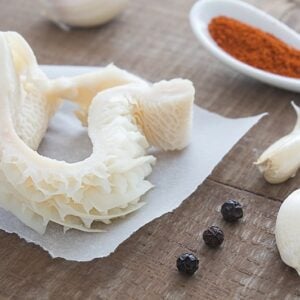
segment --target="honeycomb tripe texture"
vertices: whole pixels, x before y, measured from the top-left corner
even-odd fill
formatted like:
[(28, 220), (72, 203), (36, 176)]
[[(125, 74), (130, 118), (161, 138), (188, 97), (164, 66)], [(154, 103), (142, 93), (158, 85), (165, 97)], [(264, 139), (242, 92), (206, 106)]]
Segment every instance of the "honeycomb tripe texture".
[[(140, 197), (153, 187), (146, 178), (151, 172), (156, 158), (146, 153), (151, 144), (164, 150), (179, 150), (188, 145), (191, 131), (194, 90), (192, 83), (188, 80), (178, 79), (151, 84), (130, 73), (111, 65), (91, 73), (73, 77), (50, 80), (40, 69), (31, 48), (21, 36), (12, 32), (0, 32), (0, 119), (2, 123), (0, 129), (0, 206), (12, 213), (28, 226), (40, 233), (44, 233), (50, 221), (63, 225), (65, 229), (73, 228), (85, 231), (101, 231), (112, 219), (123, 216), (140, 208), (143, 204)], [(93, 145), (92, 154), (84, 160), (76, 163), (69, 163), (41, 156), (36, 150), (47, 128), (49, 120), (64, 98), (79, 104), (78, 118), (88, 127), (88, 133)]]

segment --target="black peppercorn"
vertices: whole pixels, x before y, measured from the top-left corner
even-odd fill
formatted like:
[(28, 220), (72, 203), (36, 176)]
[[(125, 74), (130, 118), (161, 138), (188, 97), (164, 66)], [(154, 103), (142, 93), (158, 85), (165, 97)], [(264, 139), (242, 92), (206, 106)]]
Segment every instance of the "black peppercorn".
[(233, 200), (229, 200), (224, 203), (221, 208), (221, 213), (224, 219), (225, 220), (229, 222), (234, 222), (243, 217), (243, 212), (242, 205), (237, 201)]
[(222, 230), (217, 226), (210, 226), (208, 229), (203, 232), (203, 239), (206, 245), (212, 248), (215, 248), (219, 246), (223, 243), (224, 239), (224, 234)]
[(197, 270), (199, 266), (199, 261), (197, 257), (190, 253), (184, 253), (179, 256), (177, 260), (177, 267), (178, 271), (184, 274), (189, 275), (193, 275)]

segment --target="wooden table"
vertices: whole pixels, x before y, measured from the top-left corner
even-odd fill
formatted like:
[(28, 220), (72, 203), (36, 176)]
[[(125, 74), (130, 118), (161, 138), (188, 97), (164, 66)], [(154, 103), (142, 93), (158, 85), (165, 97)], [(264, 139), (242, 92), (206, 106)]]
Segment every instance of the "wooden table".
[[(62, 259), (53, 259), (39, 247), (28, 243), (14, 235), (0, 231), (0, 299), (9, 299), (291, 299), (300, 298), (300, 280), (295, 271), (283, 264), (279, 257), (274, 238), (274, 227), (277, 213), (281, 203), (291, 191), (300, 186), (300, 174), (286, 183), (275, 186), (266, 183), (252, 163), (267, 146), (292, 128), (295, 117), (290, 104), (291, 100), (300, 100), (298, 95), (268, 86), (239, 74), (222, 65), (208, 54), (197, 41), (191, 32), (188, 20), (188, 13), (194, 0), (134, 0), (124, 14), (113, 22), (97, 29), (64, 32), (41, 17), (33, 1), (17, 0), (12, 1), (0, 0), (0, 18), (1, 30), (14, 30), (19, 32), (30, 42), (41, 64), (103, 65), (112, 62), (153, 81), (179, 76), (191, 79), (197, 90), (196, 103), (207, 109), (229, 117), (249, 116), (267, 111), (269, 115), (250, 131), (229, 153), (199, 188), (179, 208), (141, 228), (109, 257), (84, 263), (69, 262)], [(299, 31), (300, 2), (288, 0), (250, 1)], [(222, 221), (218, 209), (225, 199), (239, 199), (244, 204), (245, 217), (239, 225), (226, 224)], [(185, 251), (192, 251), (200, 257), (200, 270), (191, 278), (185, 278), (179, 275), (175, 267), (176, 256)], [(199, 235), (208, 225), (218, 224), (224, 229), (226, 237), (222, 248), (214, 251), (204, 247)]]

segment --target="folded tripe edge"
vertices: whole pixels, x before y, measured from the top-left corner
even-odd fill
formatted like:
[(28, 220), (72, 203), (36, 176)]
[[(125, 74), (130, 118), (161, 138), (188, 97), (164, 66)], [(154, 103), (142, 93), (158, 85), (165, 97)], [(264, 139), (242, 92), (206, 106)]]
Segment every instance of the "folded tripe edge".
[[(73, 228), (85, 231), (101, 231), (112, 219), (126, 215), (140, 208), (144, 204), (139, 199), (153, 186), (146, 178), (151, 172), (156, 158), (146, 153), (151, 144), (164, 150), (181, 150), (189, 144), (192, 124), (192, 110), (194, 98), (194, 88), (189, 80), (177, 79), (151, 84), (132, 74), (111, 65), (94, 72), (74, 77), (50, 80), (41, 70), (30, 47), (19, 34), (12, 32), (0, 32), (0, 119), (2, 123), (0, 127), (0, 206), (14, 214), (25, 224), (41, 234), (45, 232), (47, 225), (50, 221), (63, 225), (65, 229)], [(92, 154), (84, 160), (76, 163), (69, 163), (41, 156), (36, 151), (47, 129), (49, 120), (65, 98), (80, 105), (76, 115), (88, 129), (88, 134), (93, 146)]]

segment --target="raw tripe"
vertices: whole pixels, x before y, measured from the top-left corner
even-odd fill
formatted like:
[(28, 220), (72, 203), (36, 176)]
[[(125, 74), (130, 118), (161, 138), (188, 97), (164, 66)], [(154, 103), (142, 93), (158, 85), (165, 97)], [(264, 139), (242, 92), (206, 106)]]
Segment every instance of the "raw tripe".
[[(73, 228), (85, 231), (103, 231), (101, 224), (109, 224), (110, 220), (127, 214), (136, 210), (142, 206), (141, 196), (153, 186), (146, 178), (151, 172), (155, 158), (147, 153), (148, 146), (153, 145), (164, 150), (180, 150), (188, 145), (192, 126), (192, 112), (194, 97), (194, 86), (189, 80), (177, 79), (151, 84), (131, 74), (112, 65), (94, 72), (74, 77), (49, 80), (39, 67), (31, 48), (19, 34), (12, 32), (1, 32), (0, 37), (0, 122), (0, 206), (14, 214), (24, 223), (41, 234), (45, 232), (47, 225), (50, 221), (63, 225), (65, 230)], [(73, 164), (41, 156), (36, 151), (45, 133), (49, 120), (62, 103), (64, 98), (77, 103), (80, 108), (76, 114), (83, 124), (88, 126), (88, 133), (93, 145), (92, 155), (84, 160)]]

